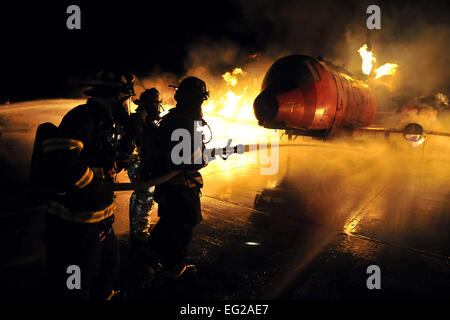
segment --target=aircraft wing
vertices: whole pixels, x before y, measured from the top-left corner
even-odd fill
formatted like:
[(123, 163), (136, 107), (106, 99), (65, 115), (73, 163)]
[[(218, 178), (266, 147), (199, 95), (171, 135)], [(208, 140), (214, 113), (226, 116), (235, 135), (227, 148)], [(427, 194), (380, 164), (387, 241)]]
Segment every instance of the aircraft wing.
[(409, 123), (402, 129), (389, 128), (373, 127), (365, 127), (357, 128), (356, 131), (377, 132), (381, 132), (389, 134), (390, 133), (402, 133), (405, 139), (412, 142), (416, 142), (421, 139), (428, 135), (443, 136), (450, 137), (450, 132), (426, 131), (420, 124), (416, 123)]
[(441, 136), (450, 137), (450, 133), (441, 132), (429, 131), (424, 131), (424, 134), (427, 135), (434, 135)]
[(377, 127), (358, 127), (360, 128), (356, 128), (355, 131), (375, 132), (390, 133), (403, 133), (404, 131), (400, 129), (387, 128)]

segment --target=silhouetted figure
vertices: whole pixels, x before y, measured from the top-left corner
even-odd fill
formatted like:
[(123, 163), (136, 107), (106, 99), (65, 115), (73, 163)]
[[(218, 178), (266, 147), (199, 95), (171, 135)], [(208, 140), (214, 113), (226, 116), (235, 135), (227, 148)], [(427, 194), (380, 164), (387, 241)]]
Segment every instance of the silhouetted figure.
[[(202, 104), (209, 96), (205, 83), (196, 77), (188, 77), (182, 81), (178, 87), (174, 97), (177, 103), (175, 108), (162, 118), (158, 131), (158, 142), (160, 150), (161, 159), (158, 171), (162, 173), (179, 169), (183, 172), (168, 181), (155, 187), (155, 200), (158, 204), (158, 214), (160, 218), (150, 235), (149, 243), (157, 252), (162, 259), (164, 269), (169, 277), (176, 277), (182, 274), (185, 269), (185, 261), (189, 244), (191, 240), (194, 227), (202, 221), (200, 198), (200, 190), (203, 185), (202, 177), (198, 170), (206, 165), (202, 155), (204, 147), (203, 142), (195, 144), (194, 139), (195, 121), (203, 122)], [(185, 129), (190, 133), (191, 141), (191, 147), (190, 164), (174, 164), (171, 154), (173, 148), (178, 142), (171, 141), (172, 132), (178, 129)]]
[[(47, 202), (48, 217), (46, 234), (48, 271), (52, 282), (52, 291), (55, 299), (106, 299), (114, 295), (117, 263), (117, 246), (113, 227), (115, 203), (115, 197), (111, 187), (117, 174), (127, 165), (134, 148), (129, 128), (130, 117), (126, 105), (128, 99), (133, 95), (133, 75), (126, 72), (114, 72), (102, 71), (86, 83), (93, 86), (85, 92), (89, 97), (86, 104), (75, 107), (65, 115), (53, 136), (43, 140), (41, 168), (45, 175), (42, 185), (54, 190)], [(75, 278), (67, 279), (72, 275), (66, 271), (70, 265), (78, 266), (81, 272), (81, 288), (69, 290), (68, 282), (76, 283)]]
[[(146, 89), (141, 95), (139, 99), (133, 102), (138, 105), (138, 107), (135, 114), (132, 114), (132, 126), (135, 130), (135, 142), (138, 154), (129, 165), (128, 174), (131, 181), (138, 180), (147, 180), (154, 176), (154, 171), (155, 161), (158, 161), (158, 148), (155, 144), (160, 111), (160, 104), (159, 93), (156, 88)], [(129, 220), (130, 218), (130, 236), (131, 240), (140, 244), (146, 244), (149, 233), (149, 214), (153, 205), (154, 193), (154, 186), (144, 190), (135, 190), (130, 198)]]

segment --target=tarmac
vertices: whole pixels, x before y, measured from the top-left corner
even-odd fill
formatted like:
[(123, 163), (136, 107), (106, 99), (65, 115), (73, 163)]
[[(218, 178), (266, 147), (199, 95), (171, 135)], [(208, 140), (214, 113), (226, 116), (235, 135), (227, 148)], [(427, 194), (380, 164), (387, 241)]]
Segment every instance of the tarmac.
[[(444, 138), (431, 137), (422, 145), (415, 148), (393, 134), (389, 140), (375, 135), (348, 141), (324, 142), (302, 137), (279, 148), (278, 172), (272, 175), (261, 175), (261, 160), (257, 152), (232, 156), (227, 160), (217, 159), (201, 170), (205, 181), (201, 199), (203, 220), (196, 228), (187, 259), (197, 266), (198, 273), (188, 275), (161, 288), (144, 287), (134, 271), (130, 256), (128, 213), (130, 191), (118, 192), (114, 228), (119, 240), (122, 284), (127, 290), (129, 299), (196, 300), (395, 300), (415, 299), (448, 300), (450, 296), (450, 169), (450, 142)], [(0, 275), (1, 299), (42, 299), (46, 288), (45, 247), (42, 241), (43, 223), (42, 213), (27, 209), (26, 199), (22, 199), (36, 125), (44, 120), (57, 123), (61, 116), (80, 101), (48, 100), (0, 107), (0, 161), (1, 191), (6, 197), (1, 216), (0, 248), (5, 258)], [(368, 289), (368, 280), (372, 274), (367, 269), (372, 265), (379, 266), (381, 289)], [(152, 222), (157, 222), (157, 204), (152, 211)], [(126, 176), (122, 173), (118, 181), (126, 181)]]

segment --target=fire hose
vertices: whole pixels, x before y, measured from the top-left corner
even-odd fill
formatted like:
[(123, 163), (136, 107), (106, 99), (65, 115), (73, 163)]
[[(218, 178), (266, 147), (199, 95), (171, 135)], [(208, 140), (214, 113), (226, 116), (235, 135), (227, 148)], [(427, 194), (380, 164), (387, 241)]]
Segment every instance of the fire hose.
[[(229, 140), (227, 146), (223, 148), (215, 148), (205, 149), (206, 154), (211, 156), (210, 160), (215, 159), (215, 156), (219, 156), (225, 161), (231, 154), (241, 154), (253, 151), (272, 148), (272, 144), (251, 144), (230, 146), (232, 140)], [(168, 181), (183, 171), (180, 170), (175, 170), (148, 180), (129, 183), (114, 183), (112, 187), (114, 191), (122, 191), (143, 190), (150, 188), (150, 187), (158, 185)], [(323, 144), (278, 144), (277, 142), (276, 147), (323, 147)]]
[[(175, 170), (148, 180), (131, 182), (132, 183), (114, 183), (112, 187), (114, 191), (123, 191), (140, 190), (144, 190), (149, 188), (163, 183), (168, 181), (174, 177), (182, 172), (181, 170)], [(219, 156), (225, 160), (232, 154), (242, 154), (249, 151), (258, 150), (262, 148), (267, 149), (271, 148), (271, 144), (265, 145), (256, 144), (250, 145), (238, 145), (231, 147), (231, 138), (228, 142), (227, 147), (221, 148), (217, 148), (205, 149), (205, 153), (209, 156), (211, 156), (210, 159), (215, 159), (215, 156)]]

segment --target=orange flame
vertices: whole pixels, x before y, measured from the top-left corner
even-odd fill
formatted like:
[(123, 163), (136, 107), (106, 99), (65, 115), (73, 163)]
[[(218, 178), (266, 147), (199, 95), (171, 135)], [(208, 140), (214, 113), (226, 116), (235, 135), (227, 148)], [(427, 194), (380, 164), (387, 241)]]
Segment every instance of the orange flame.
[(253, 100), (259, 93), (259, 87), (260, 79), (249, 76), (242, 68), (236, 68), (231, 72), (227, 72), (222, 75), (223, 80), (222, 85), (216, 85), (210, 88), (210, 98), (203, 104), (203, 111), (205, 119), (211, 126), (214, 131), (214, 138), (211, 144), (219, 146), (227, 143), (228, 138), (232, 138), (234, 143), (240, 142), (249, 143), (257, 141), (268, 134), (265, 129), (258, 126), (253, 110)]
[(367, 50), (368, 48), (367, 44), (365, 44), (360, 48), (359, 48), (357, 52), (359, 53), (362, 59), (362, 70), (364, 74), (368, 75), (371, 73), (372, 67), (372, 62), (376, 62), (376, 58), (373, 56), (373, 52)]
[[(203, 107), (204, 113), (212, 113), (222, 117), (228, 118), (235, 121), (244, 121), (256, 123), (256, 119), (253, 113), (253, 99), (258, 95), (258, 87), (253, 84), (252, 79), (246, 78), (247, 74), (242, 68), (236, 68), (231, 72), (227, 72), (221, 76), (225, 82), (225, 86), (218, 88), (213, 88), (210, 99), (208, 99)], [(233, 87), (231, 90), (226, 87), (229, 85)], [(239, 82), (237, 75), (241, 76)]]
[(375, 79), (377, 79), (383, 76), (388, 75), (393, 75), (398, 67), (398, 64), (395, 64), (387, 63), (382, 66), (378, 68), (374, 71), (376, 75)]
[[(217, 74), (214, 79), (210, 78), (207, 84), (207, 87), (210, 93), (209, 99), (204, 102), (202, 106), (203, 114), (204, 118), (210, 126), (212, 131), (212, 139), (208, 147), (222, 147), (227, 145), (228, 139), (232, 139), (232, 145), (241, 143), (245, 144), (250, 143), (264, 142), (267, 137), (271, 137), (272, 131), (259, 126), (253, 111), (253, 101), (259, 93), (261, 79), (258, 71), (253, 71), (249, 74), (242, 68), (234, 68), (233, 70), (222, 74)], [(162, 103), (165, 110), (161, 115), (162, 116), (169, 112), (175, 106), (170, 103)], [(208, 128), (204, 128), (206, 138), (210, 134)]]
[[(372, 51), (367, 51), (368, 47), (365, 43), (361, 48), (359, 48), (357, 52), (359, 53), (362, 59), (362, 70), (364, 74), (369, 75), (371, 74), (373, 66), (373, 62), (376, 62), (376, 58), (374, 56)], [(387, 63), (374, 70), (375, 75), (374, 79), (378, 79), (386, 75), (393, 75), (396, 71), (398, 67), (398, 64)]]
[(238, 81), (237, 76), (238, 75), (245, 75), (245, 74), (241, 68), (236, 68), (230, 73), (231, 72), (227, 72), (224, 74), (222, 76), (225, 81), (232, 86), (236, 86)]

